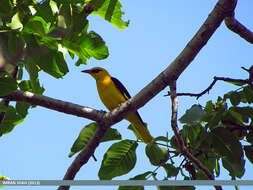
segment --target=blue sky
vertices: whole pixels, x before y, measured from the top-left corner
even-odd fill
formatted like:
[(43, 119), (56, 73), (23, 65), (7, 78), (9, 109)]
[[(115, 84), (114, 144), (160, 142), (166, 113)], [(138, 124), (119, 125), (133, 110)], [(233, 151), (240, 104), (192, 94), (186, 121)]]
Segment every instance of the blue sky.
[[(97, 66), (104, 67), (124, 84), (132, 96), (137, 93), (171, 63), (191, 39), (207, 17), (217, 1), (199, 0), (179, 0), (175, 1), (161, 0), (141, 0), (137, 1), (122, 1), (125, 20), (131, 20), (128, 29), (121, 31), (97, 16), (89, 16), (90, 22), (90, 29), (95, 31), (102, 36), (109, 48), (110, 56), (103, 61), (91, 60), (89, 65), (76, 67), (71, 59), (67, 59), (70, 71), (64, 78), (58, 80), (44, 73), (40, 73), (40, 80), (46, 90), (43, 95), (102, 110), (106, 109), (100, 100), (96, 90), (94, 79), (79, 71)], [(29, 114), (23, 123), (19, 125), (10, 133), (1, 137), (0, 146), (1, 161), (0, 168), (0, 173), (12, 179), (61, 179), (74, 158), (68, 158), (71, 146), (83, 127), (91, 122), (89, 120), (45, 109), (40, 107), (30, 109)], [(197, 93), (203, 90), (211, 83), (214, 76), (237, 78), (245, 78), (249, 75), (239, 67), (243, 66), (249, 68), (252, 64), (253, 54), (251, 45), (229, 30), (222, 24), (202, 50), (180, 77), (177, 83), (179, 92), (192, 92)], [(168, 131), (169, 137), (173, 135), (170, 126), (171, 107), (170, 98), (162, 96), (167, 93), (168, 87), (138, 111), (148, 126), (152, 135), (156, 136), (165, 135)], [(199, 103), (203, 105), (207, 100), (216, 100), (217, 96), (221, 96), (226, 92), (235, 89), (234, 86), (222, 82), (218, 82), (208, 95), (202, 97), (198, 100), (187, 97), (179, 97), (179, 117), (183, 114), (186, 109), (190, 108), (192, 104)], [(98, 179), (97, 175), (104, 153), (109, 147), (111, 143), (102, 143), (95, 153), (99, 161), (95, 162), (91, 159), (77, 174), (76, 179)], [(137, 162), (135, 168), (127, 175), (114, 179), (126, 179), (149, 170), (153, 171), (155, 167), (151, 166), (145, 156), (145, 145), (139, 144), (137, 151)], [(236, 12), (236, 18), (248, 27), (253, 30), (252, 10), (253, 0), (238, 1)], [(134, 139), (134, 135), (127, 129), (128, 121), (122, 121), (112, 127), (119, 129), (124, 138)], [(243, 179), (253, 179), (253, 166), (248, 161)], [(55, 189), (55, 187), (6, 187), (3, 189)], [(117, 187), (71, 187), (75, 189), (117, 189)], [(226, 171), (222, 170), (220, 179), (230, 179)], [(250, 189), (250, 187), (242, 187), (239, 189)], [(228, 186), (222, 189), (233, 189)], [(148, 187), (147, 189), (157, 189), (154, 187)], [(213, 187), (205, 187), (205, 189), (213, 189)], [(159, 170), (163, 177), (164, 172)]]

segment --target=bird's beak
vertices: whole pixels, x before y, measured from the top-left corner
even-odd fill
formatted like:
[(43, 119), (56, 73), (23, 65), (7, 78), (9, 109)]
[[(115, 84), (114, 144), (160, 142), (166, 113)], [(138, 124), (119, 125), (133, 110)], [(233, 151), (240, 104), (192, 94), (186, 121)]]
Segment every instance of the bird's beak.
[(84, 71), (80, 71), (82, 72), (90, 74), (92, 73), (91, 70), (82, 70)]

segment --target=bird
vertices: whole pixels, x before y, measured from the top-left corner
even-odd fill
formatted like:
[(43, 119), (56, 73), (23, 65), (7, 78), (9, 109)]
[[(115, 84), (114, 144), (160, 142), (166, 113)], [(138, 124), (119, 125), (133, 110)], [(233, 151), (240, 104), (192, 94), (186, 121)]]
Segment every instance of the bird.
[[(96, 81), (97, 90), (100, 98), (102, 102), (109, 111), (111, 111), (132, 97), (130, 95), (129, 93), (122, 83), (117, 79), (113, 77), (103, 68), (99, 67), (97, 67), (87, 70), (83, 70), (82, 72), (90, 74)], [(129, 121), (132, 125), (134, 129), (142, 140), (146, 144), (150, 143), (153, 139), (148, 129), (147, 130), (147, 125), (145, 124), (137, 111), (134, 112), (129, 114), (125, 119)]]

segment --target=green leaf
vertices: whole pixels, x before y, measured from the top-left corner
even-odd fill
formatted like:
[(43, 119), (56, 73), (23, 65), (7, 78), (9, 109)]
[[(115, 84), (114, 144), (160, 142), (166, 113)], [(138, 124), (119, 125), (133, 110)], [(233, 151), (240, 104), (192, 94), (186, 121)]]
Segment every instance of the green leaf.
[(62, 46), (64, 47), (71, 53), (78, 56), (84, 62), (78, 62), (78, 64), (85, 63), (86, 63), (86, 60), (92, 57), (98, 60), (101, 60), (107, 58), (109, 54), (108, 49), (108, 48), (103, 40), (99, 35), (92, 31), (87, 34), (82, 34), (76, 41), (72, 41), (64, 39), (62, 42)]
[(142, 174), (136, 175), (135, 177), (128, 179), (131, 180), (146, 180), (147, 178), (146, 177), (151, 174), (153, 173), (150, 171), (148, 171)]
[(30, 79), (30, 81), (25, 81), (25, 83), (23, 87), (20, 88), (23, 90), (30, 91), (40, 95), (43, 94), (44, 90), (44, 88), (40, 86), (39, 80), (38, 78), (38, 74), (39, 70), (37, 66), (36, 65), (35, 60), (29, 57), (26, 59), (25, 60), (25, 67), (29, 75)]
[(244, 169), (245, 164), (245, 160), (241, 159), (236, 162), (231, 161), (231, 159), (226, 158), (222, 158), (222, 161), (223, 167), (229, 171), (229, 175), (233, 178), (237, 177), (240, 178), (242, 177), (245, 171), (245, 167)]
[(0, 87), (1, 91), (0, 92), (0, 96), (5, 96), (11, 93), (17, 89), (17, 84), (16, 80), (12, 78), (6, 74), (2, 74), (1, 76), (0, 74)]
[[(216, 154), (211, 151), (211, 149), (210, 147), (208, 152), (204, 152), (204, 153), (197, 156), (197, 158), (203, 165), (207, 167), (209, 171), (213, 172), (214, 168), (215, 170), (216, 164), (216, 156), (217, 158)], [(207, 179), (205, 175), (203, 174), (205, 173), (200, 172), (204, 175), (201, 179)], [(201, 177), (201, 175), (199, 172), (200, 176), (198, 177)]]
[(96, 58), (94, 59), (101, 60), (107, 58), (109, 54), (108, 49), (103, 40), (98, 34), (92, 31), (88, 33), (88, 34), (85, 38), (81, 39), (80, 42), (81, 50), (86, 51), (87, 55), (88, 53), (88, 58), (91, 57)]
[(237, 86), (242, 86), (246, 84), (244, 83), (236, 82), (228, 81), (223, 81)]
[[(235, 121), (242, 123), (243, 123), (243, 119), (241, 114), (235, 111), (233, 107), (232, 107), (226, 112), (224, 113), (227, 113), (223, 116), (226, 118), (226, 116), (228, 120), (231, 120), (237, 122)], [(227, 116), (225, 115), (228, 114)]]
[(212, 141), (213, 147), (220, 156), (221, 154), (223, 167), (227, 169), (229, 172), (230, 176), (234, 177), (238, 177), (240, 178), (244, 174), (244, 170), (245, 160), (243, 160), (243, 152), (241, 144), (234, 136), (230, 131), (226, 129), (221, 127), (218, 127), (212, 130)]
[(200, 105), (193, 105), (191, 108), (186, 111), (186, 113), (178, 120), (182, 123), (192, 123), (199, 120), (203, 117), (204, 113), (204, 112), (201, 107)]
[(14, 56), (18, 56), (17, 55), (21, 50), (22, 52), (23, 46), (24, 48), (24, 43), (20, 35), (15, 32), (10, 32), (8, 36), (8, 49), (10, 54)]
[(165, 164), (161, 166), (165, 169), (167, 176), (167, 178), (174, 177), (172, 176), (177, 176), (178, 173), (180, 168), (176, 168), (173, 164)]
[(1, 18), (3, 16), (8, 16), (10, 15), (13, 8), (11, 1), (12, 0), (1, 0), (0, 13)]
[(213, 101), (210, 101), (206, 102), (206, 105), (204, 109), (205, 113), (209, 114), (213, 112), (214, 110), (213, 111), (214, 106), (212, 102)]
[(112, 145), (107, 151), (104, 156), (98, 175), (101, 181), (102, 180), (110, 180), (115, 177), (123, 175), (127, 173), (134, 168), (136, 161), (136, 153), (135, 151), (138, 145), (136, 141), (128, 140), (124, 140), (119, 142)]
[[(144, 190), (144, 187), (142, 186), (119, 186), (118, 190)], [(146, 172), (142, 174), (136, 175), (135, 177), (128, 179), (131, 180), (146, 180), (146, 177), (153, 172), (149, 171), (147, 172)]]
[(37, 13), (36, 11), (36, 16), (40, 16), (41, 17), (47, 22), (53, 23), (56, 19), (55, 14), (54, 16), (55, 12), (54, 10), (56, 9), (56, 10), (58, 9), (56, 3), (54, 1), (50, 0), (51, 1), (44, 1), (43, 4), (35, 4), (32, 6), (36, 9)]
[(252, 164), (253, 162), (253, 145), (245, 145), (244, 148), (245, 153), (248, 159)]
[(19, 88), (23, 91), (28, 91), (32, 92), (33, 91), (31, 85), (30, 81), (28, 80), (24, 80), (22, 81), (18, 84)]
[(190, 125), (184, 125), (183, 128), (182, 132), (183, 132), (182, 134), (185, 140), (186, 138), (192, 146), (195, 147), (199, 140), (198, 138), (200, 133), (202, 132), (202, 126), (197, 124), (192, 124)]
[(36, 39), (39, 45), (42, 46), (46, 46), (51, 49), (57, 51), (59, 50), (59, 44), (57, 40), (58, 40), (57, 38), (48, 36), (42, 36), (38, 37), (37, 35)]
[(166, 160), (167, 162), (168, 156), (168, 150), (162, 147), (160, 147), (156, 144), (154, 142), (150, 142), (152, 143), (147, 144), (145, 150), (147, 157), (148, 155), (149, 160), (152, 165), (157, 166), (165, 162)]
[(68, 72), (68, 68), (66, 62), (65, 62), (63, 54), (60, 52), (50, 50), (46, 53), (40, 55), (40, 56), (30, 58), (34, 60), (33, 63), (35, 64), (45, 72), (56, 78), (60, 78), (63, 76)]
[(101, 7), (96, 11), (95, 11), (91, 14), (97, 14), (103, 18), (108, 21), (119, 29), (124, 29), (129, 25), (129, 21), (124, 21), (123, 22), (122, 17), (124, 14), (125, 13), (121, 11), (121, 7), (122, 7), (121, 3), (117, 0), (105, 0), (105, 1)]
[(28, 113), (28, 109), (29, 109), (31, 105), (25, 102), (17, 102), (16, 105), (16, 110), (18, 114), (24, 118), (25, 118)]
[(8, 106), (8, 108), (6, 112), (5, 111), (5, 115), (4, 119), (0, 125), (0, 136), (3, 136), (1, 135), (6, 134), (12, 131), (13, 128), (18, 124), (22, 122), (23, 122), (24, 118), (16, 112), (15, 108), (11, 106)]
[(134, 134), (136, 137), (136, 138), (140, 140), (142, 138), (140, 136), (135, 129), (132, 124), (130, 124), (127, 129), (131, 130)]
[(248, 103), (253, 103), (253, 91), (251, 87), (252, 86), (247, 86), (245, 87), (244, 87), (243, 91), (245, 96)]
[(24, 30), (22, 31), (29, 33), (34, 33), (39, 35), (43, 35), (42, 36), (46, 34), (49, 30), (48, 31), (47, 23), (42, 17), (38, 16), (33, 16), (35, 17), (31, 17), (25, 25)]
[(216, 159), (215, 168), (216, 177), (219, 177), (220, 173), (220, 168), (219, 161), (220, 160)]
[(19, 81), (22, 80), (23, 76), (23, 71), (24, 65), (22, 64), (20, 64), (18, 68), (17, 80)]
[(85, 59), (85, 62), (84, 60), (79, 58), (77, 62), (75, 64), (76, 66), (80, 66), (82, 64), (86, 65), (87, 64)]
[(91, 0), (90, 3), (94, 9), (94, 10), (98, 10), (100, 8), (102, 8), (100, 7), (104, 4), (105, 0)]
[(154, 141), (162, 141), (167, 143), (168, 141), (169, 143), (169, 139), (167, 137), (163, 136), (159, 136), (155, 138), (154, 137)]
[(224, 95), (224, 97), (227, 96), (230, 100), (230, 101), (233, 106), (237, 106), (240, 102), (241, 101), (241, 97), (239, 93), (235, 91), (231, 91), (233, 92), (230, 92)]
[[(69, 157), (73, 156), (73, 155), (81, 150), (87, 145), (88, 141), (92, 138), (95, 133), (96, 129), (97, 129), (98, 125), (97, 123), (93, 122), (83, 128), (80, 133), (78, 137), (75, 141), (73, 145), (72, 146), (71, 151), (69, 155)], [(104, 137), (101, 142), (103, 142), (115, 140), (120, 140), (121, 138), (121, 136), (119, 132), (115, 129), (109, 128), (106, 133)]]
[(19, 17), (19, 13), (18, 12), (12, 17), (11, 22), (12, 23), (7, 23), (6, 25), (12, 29), (14, 30), (18, 30), (16, 29), (21, 30), (23, 28), (23, 24), (21, 22)]

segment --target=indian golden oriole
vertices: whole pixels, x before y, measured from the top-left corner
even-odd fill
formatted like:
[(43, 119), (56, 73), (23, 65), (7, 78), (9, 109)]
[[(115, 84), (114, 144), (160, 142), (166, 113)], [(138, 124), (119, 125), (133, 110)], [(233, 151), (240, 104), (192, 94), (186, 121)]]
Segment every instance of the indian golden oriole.
[[(112, 111), (113, 109), (117, 107), (122, 103), (126, 101), (131, 98), (130, 94), (128, 92), (121, 82), (117, 79), (113, 77), (111, 77), (109, 73), (104, 69), (99, 67), (96, 67), (89, 70), (83, 70), (82, 72), (90, 74), (96, 81), (97, 89), (99, 95), (101, 100), (108, 110)], [(145, 143), (149, 143), (151, 142), (153, 138), (150, 134), (145, 123), (144, 123), (139, 114), (136, 110), (135, 112), (129, 114), (126, 118), (133, 126), (135, 130)]]

